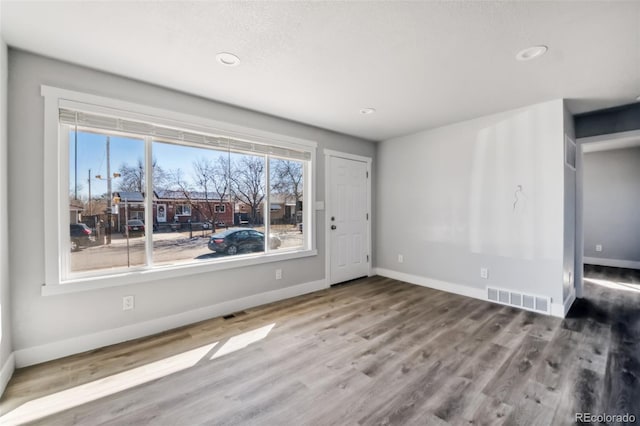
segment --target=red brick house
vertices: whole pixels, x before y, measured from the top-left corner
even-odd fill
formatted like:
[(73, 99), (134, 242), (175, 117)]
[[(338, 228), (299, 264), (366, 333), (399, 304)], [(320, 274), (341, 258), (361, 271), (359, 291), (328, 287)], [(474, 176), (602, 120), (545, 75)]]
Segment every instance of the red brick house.
[(154, 205), (154, 222), (158, 224), (165, 223), (173, 223), (177, 222), (184, 223), (191, 221), (192, 223), (209, 222), (223, 222), (226, 224), (233, 224), (234, 203), (228, 200), (222, 201), (210, 194), (195, 191), (191, 192), (160, 190), (155, 192)]
[[(152, 216), (154, 225), (162, 228), (163, 223), (168, 225), (179, 223), (223, 222), (227, 224), (233, 224), (234, 203), (227, 200), (221, 201), (215, 198), (210, 194), (206, 197), (204, 193), (196, 192), (185, 193), (181, 191), (171, 191), (162, 190), (154, 192), (153, 212)], [(114, 192), (114, 198), (119, 198), (119, 203), (117, 208), (118, 214), (116, 229), (121, 230), (126, 221), (134, 219), (145, 220), (144, 205), (144, 193), (119, 191), (121, 192)]]

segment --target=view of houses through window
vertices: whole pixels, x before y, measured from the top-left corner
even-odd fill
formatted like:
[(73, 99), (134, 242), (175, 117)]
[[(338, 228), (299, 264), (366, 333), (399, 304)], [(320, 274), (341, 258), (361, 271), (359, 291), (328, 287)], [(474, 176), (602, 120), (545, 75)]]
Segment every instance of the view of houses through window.
[[(145, 266), (159, 266), (198, 262), (254, 253), (304, 249), (303, 202), (305, 169), (309, 161), (216, 147), (200, 146), (164, 139), (130, 137), (121, 133), (69, 126), (69, 209), (71, 249), (69, 267), (70, 273), (79, 273)], [(151, 145), (152, 201), (148, 204), (145, 142)], [(145, 211), (149, 208), (153, 209), (149, 216)], [(148, 241), (152, 242), (151, 249), (147, 250)]]

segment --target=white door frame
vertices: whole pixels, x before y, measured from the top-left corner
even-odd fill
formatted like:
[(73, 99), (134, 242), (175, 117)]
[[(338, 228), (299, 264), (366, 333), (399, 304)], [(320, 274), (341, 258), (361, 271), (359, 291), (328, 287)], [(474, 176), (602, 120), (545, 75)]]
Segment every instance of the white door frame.
[[(575, 275), (574, 280), (577, 299), (584, 296), (583, 290), (584, 288), (583, 278), (584, 264), (584, 218), (583, 214), (584, 204), (583, 158), (584, 152), (583, 148), (585, 144), (599, 143), (616, 145), (622, 147), (629, 142), (640, 137), (640, 130), (629, 131), (581, 138), (576, 139), (577, 148), (576, 165), (576, 230), (575, 237), (576, 241), (575, 246)], [(638, 146), (635, 144), (631, 143), (627, 146)]]
[(366, 186), (367, 188), (366, 200), (369, 217), (366, 230), (368, 234), (367, 239), (368, 267), (368, 276), (371, 276), (373, 271), (372, 264), (373, 259), (372, 252), (372, 204), (371, 189), (372, 175), (371, 170), (372, 162), (372, 158), (328, 149), (324, 149), (325, 161), (325, 229), (325, 274), (327, 286), (332, 285), (331, 280), (331, 258), (330, 229), (329, 229), (331, 205), (330, 188), (330, 157), (334, 157), (363, 162), (366, 163), (368, 177)]

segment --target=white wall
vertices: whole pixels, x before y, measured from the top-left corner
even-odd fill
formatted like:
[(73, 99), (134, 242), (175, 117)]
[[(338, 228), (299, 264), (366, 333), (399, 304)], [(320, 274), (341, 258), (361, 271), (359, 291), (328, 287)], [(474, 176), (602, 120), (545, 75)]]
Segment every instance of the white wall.
[[(64, 350), (64, 346), (81, 340), (104, 344), (104, 336), (127, 336), (117, 331), (161, 318), (269, 291), (277, 291), (301, 284), (325, 279), (324, 211), (316, 214), (318, 256), (272, 264), (261, 265), (148, 283), (56, 296), (41, 296), (41, 286), (44, 282), (43, 219), (48, 207), (39, 205), (43, 199), (43, 99), (40, 95), (40, 84), (86, 92), (201, 116), (318, 142), (317, 199), (324, 200), (324, 159), (322, 149), (327, 148), (375, 158), (375, 147), (373, 143), (186, 95), (158, 87), (14, 50), (9, 50), (9, 214), (12, 218), (10, 229), (11, 253), (9, 258), (12, 289), (13, 335), (18, 364), (37, 361), (56, 351)], [(121, 299), (124, 294), (136, 295), (136, 310), (122, 312)], [(283, 269), (283, 279), (276, 282), (274, 271), (277, 267)]]
[[(584, 224), (584, 249), (585, 263), (630, 267), (635, 264), (640, 268), (640, 146), (635, 148), (619, 149), (585, 153), (583, 157)], [(595, 249), (597, 244), (601, 244), (604, 251), (598, 253)]]
[[(469, 294), (486, 295), (485, 287), (489, 285), (550, 297), (557, 308), (563, 303), (564, 223), (564, 173), (563, 169), (564, 111), (562, 99), (459, 123), (382, 142), (378, 148), (377, 221), (376, 265), (379, 269), (400, 272), (416, 279), (433, 279)], [(480, 279), (481, 266), (489, 267), (489, 280)], [(404, 255), (404, 263), (397, 262), (398, 253)]]
[[(576, 248), (576, 182), (577, 180), (576, 169), (564, 164), (564, 213), (563, 234), (564, 238), (563, 251), (563, 300), (566, 305), (567, 311), (575, 296), (576, 262), (576, 258), (575, 254)], [(564, 135), (569, 138), (575, 143), (575, 134), (573, 118), (566, 107), (566, 103), (564, 103), (563, 113), (564, 119)], [(576, 146), (576, 156), (578, 151)], [(560, 160), (564, 162), (564, 157)]]
[(12, 360), (12, 348), (10, 296), (8, 236), (7, 191), (8, 182), (7, 165), (7, 78), (8, 74), (7, 63), (7, 47), (0, 37), (0, 311), (0, 319), (1, 323), (0, 330), (0, 393), (1, 395), (13, 369)]

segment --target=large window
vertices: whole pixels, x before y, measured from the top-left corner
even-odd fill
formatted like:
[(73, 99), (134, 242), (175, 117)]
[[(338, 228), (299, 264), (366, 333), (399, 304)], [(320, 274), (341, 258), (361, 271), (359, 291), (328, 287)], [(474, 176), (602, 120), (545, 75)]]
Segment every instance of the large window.
[(220, 125), (208, 127), (202, 125), (202, 118), (192, 125), (184, 120), (174, 123), (171, 119), (86, 104), (77, 101), (55, 98), (58, 132), (57, 149), (63, 154), (61, 162), (51, 169), (57, 170), (60, 206), (58, 232), (47, 231), (47, 248), (56, 247), (61, 262), (49, 268), (57, 277), (48, 274), (48, 280), (56, 284), (128, 276), (142, 279), (176, 269), (193, 266), (195, 271), (236, 266), (314, 254), (311, 215), (301, 209), (306, 198), (312, 199), (312, 173), (315, 145), (306, 141), (294, 142), (257, 134), (220, 131)]

